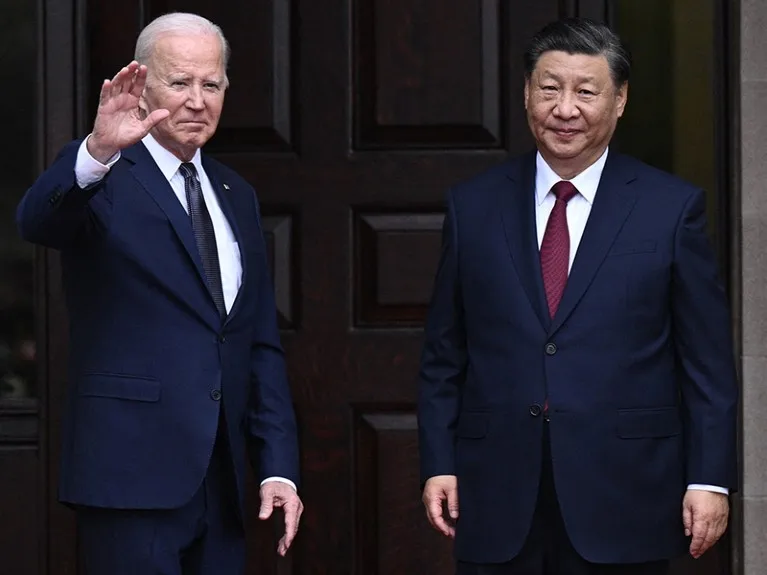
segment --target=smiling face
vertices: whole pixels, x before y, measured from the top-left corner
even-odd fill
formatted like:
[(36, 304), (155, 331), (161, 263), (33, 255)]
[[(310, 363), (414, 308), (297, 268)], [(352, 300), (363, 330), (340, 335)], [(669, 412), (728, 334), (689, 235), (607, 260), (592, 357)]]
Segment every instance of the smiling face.
[(549, 51), (542, 54), (525, 86), (525, 105), (529, 125), (540, 153), (552, 169), (562, 178), (569, 179), (583, 171), (600, 157), (609, 143), (626, 105), (628, 87), (626, 82), (617, 89), (612, 79), (607, 59), (601, 55), (570, 54), (558, 51)]
[(167, 109), (170, 113), (169, 117), (155, 126), (151, 133), (159, 143), (183, 161), (190, 161), (196, 150), (204, 145), (215, 133), (223, 106), (226, 80), (221, 42), (216, 35), (188, 35), (167, 33), (158, 39), (148, 66), (147, 82), (140, 103), (141, 109), (146, 113), (159, 109)]

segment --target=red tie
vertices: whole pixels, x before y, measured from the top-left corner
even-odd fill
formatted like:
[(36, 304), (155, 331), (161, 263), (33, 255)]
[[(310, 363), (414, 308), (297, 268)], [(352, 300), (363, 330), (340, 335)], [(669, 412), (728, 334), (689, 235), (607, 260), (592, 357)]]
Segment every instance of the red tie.
[(554, 317), (563, 294), (567, 280), (570, 255), (570, 239), (566, 214), (567, 202), (579, 192), (569, 181), (561, 181), (553, 186), (552, 191), (556, 197), (555, 204), (550, 214), (540, 249), (540, 257), (543, 280), (550, 316)]

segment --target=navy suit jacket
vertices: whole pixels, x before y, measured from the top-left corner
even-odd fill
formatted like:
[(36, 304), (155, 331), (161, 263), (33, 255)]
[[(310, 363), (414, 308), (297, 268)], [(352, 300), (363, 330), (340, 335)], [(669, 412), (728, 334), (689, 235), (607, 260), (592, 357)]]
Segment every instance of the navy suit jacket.
[[(458, 476), (460, 510), (455, 547), (458, 559), (482, 563), (509, 561), (520, 551), (531, 524), (539, 486), (543, 426), (549, 424), (555, 486), (564, 521), (575, 549), (587, 560), (602, 563), (644, 562), (680, 555), (687, 545), (681, 519), (683, 494), (690, 482), (737, 488), (736, 441), (737, 386), (728, 307), (707, 238), (703, 192), (674, 177), (610, 151), (558, 312), (549, 319), (542, 282), (535, 218), (535, 154), (518, 157), (452, 189), (448, 194), (441, 258), (426, 327), (420, 375), (418, 407), (422, 480), (445, 474)], [(540, 408), (549, 397), (550, 421), (546, 424)]]
[(215, 439), (222, 402), (225, 409), (228, 435), (241, 499), (246, 475), (246, 454), (249, 450), (258, 480), (277, 474), (298, 483), (298, 459), (295, 421), (277, 325), (273, 290), (268, 270), (255, 190), (234, 172), (203, 154), (203, 164), (240, 246), (243, 282), (231, 311), (222, 322), (206, 284), (189, 217), (142, 142), (125, 150), (103, 181), (88, 189), (79, 189), (73, 172), (80, 140), (69, 144), (27, 192), (18, 207), (17, 220), (21, 235), (31, 242), (60, 250), (70, 327), (67, 407), (62, 432), (60, 499), (66, 503), (115, 508), (175, 508), (188, 502), (203, 481)]

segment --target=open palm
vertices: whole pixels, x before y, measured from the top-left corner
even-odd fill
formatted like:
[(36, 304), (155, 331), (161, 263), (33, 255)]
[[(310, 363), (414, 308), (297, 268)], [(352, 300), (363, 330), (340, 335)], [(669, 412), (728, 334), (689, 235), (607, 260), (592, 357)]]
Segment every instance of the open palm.
[(159, 122), (168, 117), (170, 111), (163, 109), (154, 110), (143, 119), (139, 107), (139, 101), (146, 83), (147, 67), (134, 61), (127, 66), (121, 69), (112, 80), (105, 80), (100, 93), (99, 104), (91, 138), (88, 143), (89, 151), (93, 157), (103, 163), (121, 150), (138, 142)]

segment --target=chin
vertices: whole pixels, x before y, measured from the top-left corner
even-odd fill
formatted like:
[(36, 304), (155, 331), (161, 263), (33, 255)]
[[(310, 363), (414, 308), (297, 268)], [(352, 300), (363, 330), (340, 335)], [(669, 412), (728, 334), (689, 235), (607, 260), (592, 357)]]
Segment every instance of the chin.
[(559, 160), (565, 160), (577, 157), (580, 151), (576, 151), (571, 149), (554, 146), (550, 146), (545, 149), (549, 155)]

